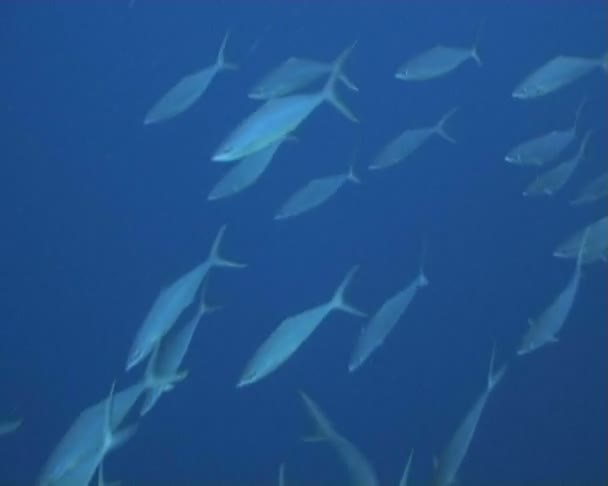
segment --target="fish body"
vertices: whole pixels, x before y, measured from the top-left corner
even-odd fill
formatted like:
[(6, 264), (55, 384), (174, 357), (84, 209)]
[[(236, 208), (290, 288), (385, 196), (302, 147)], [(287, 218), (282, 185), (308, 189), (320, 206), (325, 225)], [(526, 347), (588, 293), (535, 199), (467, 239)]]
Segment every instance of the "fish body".
[(440, 457), (435, 471), (434, 486), (450, 486), (455, 484), (457, 474), (466, 456), (489, 397), (506, 372), (506, 367), (503, 365), (496, 373), (493, 369), (494, 357), (493, 351), (491, 360), (490, 369), (487, 386), (484, 390), (478, 397), (469, 411), (460, 424)]
[(255, 383), (273, 372), (287, 361), (313, 333), (333, 310), (341, 310), (351, 314), (361, 316), (361, 312), (355, 309), (345, 301), (344, 294), (358, 267), (354, 267), (347, 275), (329, 301), (289, 317), (282, 321), (279, 325), (258, 348), (246, 366), (236, 387), (241, 387)]
[(407, 130), (387, 144), (377, 155), (372, 163), (369, 167), (370, 170), (374, 170), (386, 168), (396, 164), (400, 162), (409, 156), (418, 149), (435, 134), (452, 143), (456, 142), (445, 130), (445, 126), (449, 118), (458, 110), (454, 108), (444, 115), (435, 126)]
[(356, 117), (351, 112), (338, 98), (335, 92), (335, 81), (342, 71), (342, 66), (352, 48), (349, 48), (336, 60), (328, 80), (324, 87), (320, 92), (309, 94), (297, 94), (268, 100), (257, 110), (240, 123), (220, 146), (212, 156), (212, 160), (220, 162), (229, 162), (240, 159), (262, 149), (284, 138), (298, 127), (318, 107), (326, 100), (352, 121), (356, 121)]
[(158, 345), (149, 361), (144, 380), (146, 391), (144, 397), (144, 402), (140, 411), (140, 415), (144, 415), (151, 410), (163, 393), (173, 389), (174, 384), (184, 379), (187, 373), (179, 370), (181, 366), (192, 341), (195, 332), (203, 316), (216, 310), (218, 308), (208, 305), (205, 299), (207, 279), (202, 288), (200, 300), (196, 313), (182, 328), (165, 336)]
[(606, 262), (608, 254), (608, 216), (605, 216), (580, 230), (568, 238), (557, 247), (553, 254), (555, 257), (572, 259), (577, 258), (586, 233), (587, 239), (582, 257), (582, 264), (589, 264), (601, 260)]
[(208, 195), (208, 200), (216, 200), (232, 196), (240, 192), (254, 184), (269, 166), (276, 152), (285, 139), (285, 137), (269, 145), (263, 149), (253, 153), (234, 164), (222, 178), (217, 182)]
[(560, 292), (550, 305), (534, 320), (530, 319), (528, 331), (524, 335), (518, 350), (516, 354), (521, 355), (530, 353), (538, 349), (543, 346), (557, 341), (559, 333), (566, 321), (573, 306), (575, 298), (577, 294), (581, 276), (582, 257), (584, 253), (589, 231), (586, 229), (578, 254), (575, 270), (567, 285)]
[(519, 144), (509, 151), (505, 157), (505, 161), (514, 165), (529, 166), (541, 166), (554, 160), (561, 155), (566, 148), (574, 141), (581, 112), (586, 100), (583, 100), (577, 110), (574, 123), (570, 128), (563, 130), (554, 130), (550, 132)]
[(311, 210), (321, 205), (334, 196), (341, 187), (349, 181), (357, 183), (359, 182), (351, 169), (348, 173), (328, 176), (312, 180), (306, 184), (289, 197), (274, 217), (275, 220), (281, 220), (297, 216), (303, 213)]
[(466, 61), (470, 59), (474, 60), (480, 67), (482, 64), (478, 54), (476, 46), (469, 48), (451, 47), (438, 45), (414, 57), (401, 66), (397, 71), (395, 75), (396, 78), (404, 81), (423, 81), (443, 76), (453, 71)]
[(561, 89), (587, 75), (598, 68), (608, 72), (608, 53), (599, 59), (593, 59), (569, 56), (557, 56), (541, 66), (526, 77), (515, 89), (512, 94), (513, 98), (523, 100), (534, 99), (552, 93)]
[(409, 284), (394, 295), (385, 301), (379, 309), (373, 316), (367, 326), (362, 329), (350, 359), (348, 367), (350, 372), (355, 371), (380, 347), (402, 317), (417, 293), (418, 290), (428, 285), (428, 280), (422, 270), (419, 275)]
[[(54, 449), (42, 469), (37, 484), (43, 486), (70, 483), (69, 478), (75, 478), (89, 477), (89, 471), (95, 472), (96, 464), (96, 453), (103, 446), (106, 415), (106, 411), (110, 398), (108, 397), (102, 401), (87, 408), (80, 413)], [(131, 386), (112, 396), (112, 426), (115, 428), (119, 427), (140, 396), (144, 389), (141, 383)], [(81, 482), (79, 486), (86, 483)]]
[(607, 197), (608, 195), (608, 173), (604, 173), (587, 183), (579, 192), (578, 196), (569, 203), (573, 206), (578, 206), (594, 202)]
[(588, 132), (581, 143), (579, 150), (573, 157), (542, 173), (523, 191), (523, 196), (541, 196), (543, 195), (552, 196), (565, 186), (584, 157), (586, 148), (591, 132)]
[(185, 76), (180, 80), (166, 93), (156, 102), (146, 115), (144, 121), (145, 125), (156, 123), (170, 119), (182, 113), (191, 107), (206, 91), (213, 80), (219, 72), (229, 69), (236, 69), (236, 66), (227, 62), (224, 57), (224, 52), (227, 40), (229, 35), (227, 33), (222, 43), (215, 63), (191, 74)]
[[(331, 73), (333, 64), (314, 60), (295, 57), (290, 57), (285, 61), (259, 80), (250, 91), (249, 98), (259, 100), (266, 100), (280, 97), (288, 95), (307, 87), (322, 77)], [(343, 73), (337, 78), (351, 89), (357, 91), (356, 87)]]
[(192, 269), (160, 293), (137, 332), (129, 353), (126, 370), (133, 368), (148, 356), (156, 345), (174, 325), (181, 314), (192, 302), (197, 291), (209, 270), (215, 267), (242, 268), (244, 265), (224, 259), (220, 254), (220, 246), (226, 228), (225, 224), (218, 232), (207, 259)]

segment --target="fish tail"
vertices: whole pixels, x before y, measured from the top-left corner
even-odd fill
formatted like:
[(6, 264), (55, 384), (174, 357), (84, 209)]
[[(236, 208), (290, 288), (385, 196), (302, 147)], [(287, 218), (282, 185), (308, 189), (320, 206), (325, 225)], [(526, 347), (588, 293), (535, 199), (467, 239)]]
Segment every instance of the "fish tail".
[(223, 39), (219, 50), (217, 56), (216, 64), (220, 69), (237, 70), (239, 65), (226, 61), (225, 54), (225, 50), (227, 42), (230, 36), (231, 32), (232, 31), (228, 30), (225, 35)]
[(418, 285), (420, 287), (424, 287), (429, 284), (429, 280), (424, 270), (425, 265), (428, 246), (428, 242), (426, 238), (424, 238), (422, 244), (422, 250), (419, 268)]
[(351, 182), (356, 184), (360, 184), (361, 180), (359, 176), (355, 171), (354, 164), (349, 167), (349, 170), (347, 176), (347, 180)]
[(588, 100), (587, 96), (584, 96), (579, 104), (575, 115), (574, 128), (574, 132), (576, 133), (578, 129), (578, 125), (580, 120), (580, 116), (584, 107), (586, 104)]
[(585, 252), (587, 248), (588, 237), (589, 235), (590, 229), (591, 228), (587, 227), (584, 232), (583, 237), (581, 240), (581, 243), (577, 254), (576, 267), (579, 272), (584, 258)]
[(603, 56), (601, 60), (601, 66), (605, 73), (608, 74), (608, 50)]
[(454, 107), (445, 114), (442, 117), (437, 124), (435, 128), (436, 133), (447, 141), (451, 143), (456, 143), (456, 140), (452, 136), (448, 134), (445, 128), (447, 121), (453, 116), (456, 111), (458, 111), (458, 107)]
[(357, 264), (349, 271), (335, 293), (332, 299), (332, 303), (334, 308), (348, 313), (355, 316), (364, 317), (367, 315), (348, 303), (345, 299), (345, 293), (359, 267)]
[(496, 347), (494, 342), (491, 356), (488, 374), (487, 383), (487, 389), (490, 391), (501, 381), (507, 369), (506, 365), (501, 366), (496, 372), (494, 368), (495, 364), (495, 351)]
[(222, 257), (220, 250), (221, 244), (227, 225), (223, 225), (219, 230), (213, 243), (209, 256), (209, 260), (213, 266), (225, 267), (230, 268), (243, 268), (247, 266), (245, 264), (229, 260)]
[(357, 43), (354, 43), (340, 54), (333, 64), (332, 70), (328, 79), (323, 89), (323, 94), (324, 98), (349, 120), (353, 122), (358, 122), (357, 117), (352, 112), (339, 98), (335, 89), (337, 80), (342, 79), (343, 71), (343, 67), (348, 57)]
[(478, 65), (479, 66), (481, 67), (483, 64), (481, 59), (479, 55), (478, 48), (477, 46), (474, 46), (471, 51), (471, 56)]
[(223, 306), (209, 304), (207, 300), (207, 292), (209, 275), (206, 275), (203, 281), (200, 293), (198, 308), (196, 316), (197, 321), (203, 316), (214, 312), (220, 310)]
[(477, 33), (475, 43), (471, 50), (471, 56), (480, 68), (483, 64), (481, 59), (479, 55), (479, 44), (482, 32), (486, 22), (485, 17), (480, 23)]
[(359, 92), (359, 89), (357, 85), (344, 73), (343, 73), (339, 75), (338, 79), (349, 89), (355, 92)]

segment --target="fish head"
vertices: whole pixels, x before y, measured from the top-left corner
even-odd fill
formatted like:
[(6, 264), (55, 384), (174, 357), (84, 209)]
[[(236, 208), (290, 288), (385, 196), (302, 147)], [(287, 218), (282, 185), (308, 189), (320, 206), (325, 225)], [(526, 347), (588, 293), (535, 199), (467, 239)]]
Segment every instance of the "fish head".
[(248, 94), (248, 98), (255, 100), (265, 100), (269, 97), (267, 93), (262, 89), (254, 89)]
[(509, 152), (505, 157), (505, 161), (512, 164), (516, 164), (521, 163), (522, 159), (521, 153), (514, 151), (513, 152)]
[(125, 370), (128, 371), (140, 363), (149, 353), (150, 349), (137, 342), (135, 342), (129, 353)]
[(513, 91), (512, 96), (513, 98), (521, 100), (525, 100), (534, 98), (545, 95), (548, 92), (540, 85), (523, 85), (518, 87)]
[(241, 158), (241, 154), (240, 154), (237, 146), (233, 143), (231, 139), (228, 139), (216, 150), (212, 157), (212, 160), (218, 162), (231, 162), (237, 160)]
[(395, 78), (401, 80), (406, 81), (410, 80), (412, 76), (411, 75), (408, 69), (409, 68), (403, 68), (399, 70), (395, 73)]

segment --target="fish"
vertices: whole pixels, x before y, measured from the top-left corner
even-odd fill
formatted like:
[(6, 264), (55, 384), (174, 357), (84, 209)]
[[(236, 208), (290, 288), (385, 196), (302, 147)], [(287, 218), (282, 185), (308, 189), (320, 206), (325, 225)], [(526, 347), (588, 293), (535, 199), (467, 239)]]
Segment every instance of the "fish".
[(144, 125), (148, 125), (153, 124), (171, 119), (191, 108), (201, 97), (206, 91), (212, 82), (219, 73), (226, 70), (237, 70), (237, 65), (226, 61), (224, 52), (230, 33), (226, 32), (217, 55), (215, 63), (182, 78), (152, 106), (145, 116), (144, 121)]
[(582, 259), (582, 264), (588, 264), (600, 261), (606, 262), (608, 258), (608, 216), (605, 216), (581, 229), (561, 243), (553, 253), (553, 257), (570, 259), (578, 257), (584, 236), (587, 234), (587, 238), (586, 247)]
[(130, 370), (147, 357), (152, 351), (154, 347), (173, 326), (183, 312), (191, 303), (201, 283), (209, 271), (214, 267), (219, 267), (239, 269), (244, 268), (244, 264), (228, 260), (222, 257), (220, 253), (220, 247), (226, 228), (225, 224), (218, 231), (207, 258), (173, 283), (161, 291), (137, 332), (129, 352), (126, 367), (126, 371)]
[(336, 81), (342, 72), (343, 66), (354, 46), (354, 44), (339, 55), (334, 63), (327, 81), (321, 91), (309, 94), (295, 94), (283, 97), (270, 99), (238, 125), (219, 146), (212, 156), (212, 160), (218, 162), (231, 162), (242, 158), (266, 147), (283, 138), (295, 130), (303, 122), (320, 106), (325, 102), (329, 102), (333, 106), (348, 119), (354, 122), (358, 121), (356, 117), (338, 97), (335, 88)]
[(354, 348), (349, 361), (348, 368), (349, 372), (353, 372), (360, 368), (369, 357), (380, 347), (402, 317), (419, 290), (427, 286), (429, 281), (423, 269), (424, 263), (424, 255), (424, 251), (418, 274), (409, 284), (384, 302), (378, 310), (372, 317), (367, 326), (363, 327)]
[(407, 486), (408, 484), (411, 465), (414, 453), (414, 450), (412, 449), (409, 455), (405, 466), (398, 486)]
[(524, 196), (551, 196), (558, 192), (570, 179), (579, 164), (585, 157), (586, 147), (589, 141), (592, 131), (588, 131), (582, 141), (578, 151), (573, 157), (546, 171), (541, 174), (530, 184), (526, 188), (523, 193)]
[[(96, 454), (104, 444), (104, 432), (107, 428), (107, 410), (111, 405), (112, 413), (112, 426), (114, 431), (119, 427), (131, 410), (145, 388), (140, 382), (117, 393), (112, 392), (110, 396), (99, 402), (84, 409), (78, 416), (53, 450), (43, 466), (36, 483), (40, 486), (47, 486), (59, 484), (73, 484), (77, 486), (88, 483), (82, 482), (78, 483), (79, 478), (87, 477), (94, 472), (97, 466)], [(128, 438), (132, 429), (126, 428), (127, 432), (122, 437)]]
[(0, 436), (5, 435), (11, 434), (17, 431), (21, 426), (23, 422), (23, 419), (19, 418), (17, 419), (5, 420), (0, 423)]
[(277, 150), (288, 137), (284, 137), (264, 148), (249, 155), (239, 161), (230, 168), (211, 190), (208, 196), (208, 200), (217, 200), (235, 195), (254, 184), (269, 166)]
[(209, 305), (206, 300), (207, 283), (209, 276), (207, 276), (203, 283), (198, 305), (194, 316), (178, 331), (167, 335), (161, 340), (148, 364), (144, 381), (146, 385), (146, 392), (144, 396), (144, 402), (140, 411), (140, 416), (147, 414), (156, 403), (162, 394), (173, 389), (174, 385), (186, 378), (188, 372), (179, 370), (191, 343), (194, 334), (203, 316), (217, 311), (221, 307)]
[(105, 401), (103, 423), (103, 427), (100, 436), (96, 439), (100, 442), (96, 447), (89, 452), (83, 455), (76, 465), (57, 480), (53, 484), (57, 486), (80, 486), (89, 484), (106, 455), (113, 450), (121, 446), (133, 436), (137, 429), (136, 425), (129, 426), (119, 431), (113, 421), (114, 399), (114, 390), (115, 384), (113, 384), (108, 397)]
[(257, 349), (252, 357), (248, 362), (237, 384), (237, 388), (247, 386), (257, 382), (274, 372), (288, 360), (312, 334), (332, 311), (339, 310), (358, 317), (365, 317), (364, 313), (355, 308), (346, 301), (344, 295), (358, 268), (356, 265), (347, 274), (329, 301), (284, 319), (279, 325), (263, 342)]
[(475, 433), (480, 419), (488, 399), (495, 388), (502, 379), (507, 369), (505, 364), (495, 373), (494, 368), (495, 351), (493, 348), (490, 364), (486, 388), (478, 397), (448, 443), (437, 463), (433, 482), (434, 486), (447, 486), (455, 484), (455, 480), (462, 463), (466, 456)]
[(274, 217), (275, 220), (283, 220), (294, 217), (311, 210), (323, 204), (336, 194), (339, 189), (349, 182), (360, 184), (360, 179), (355, 175), (352, 165), (347, 173), (332, 175), (314, 179), (303, 186), (290, 196), (287, 200), (281, 207)]
[(448, 74), (470, 59), (474, 60), (477, 65), (481, 67), (482, 63), (481, 59), (478, 53), (478, 45), (483, 22), (478, 30), (477, 39), (472, 47), (467, 48), (438, 45), (419, 54), (407, 61), (398, 68), (395, 74), (395, 78), (404, 81), (424, 81), (444, 76)]
[(546, 309), (535, 319), (529, 319), (529, 327), (522, 339), (517, 354), (521, 356), (532, 352), (548, 344), (557, 342), (559, 333), (567, 320), (573, 306), (579, 287), (581, 276), (582, 259), (590, 229), (586, 229), (581, 246), (579, 248), (575, 269), (568, 283)]
[(604, 172), (602, 175), (598, 176), (584, 185), (582, 189), (579, 191), (578, 196), (571, 201), (569, 205), (575, 206), (579, 206), (594, 202), (607, 197), (608, 195), (608, 173)]
[(370, 462), (364, 455), (352, 442), (336, 431), (331, 422), (316, 403), (306, 394), (300, 390), (300, 395), (308, 412), (312, 419), (316, 429), (313, 436), (303, 439), (308, 442), (328, 442), (334, 449), (347, 469), (350, 478), (349, 485), (356, 486), (379, 486), (380, 484), (377, 474)]
[(390, 142), (378, 153), (369, 167), (370, 170), (383, 169), (394, 165), (400, 162), (417, 150), (434, 135), (438, 135), (445, 140), (452, 143), (456, 143), (455, 139), (450, 136), (445, 130), (445, 126), (447, 122), (458, 109), (453, 108), (441, 117), (441, 119), (433, 126), (415, 129), (408, 129)]
[(512, 97), (519, 100), (526, 100), (535, 99), (557, 91), (569, 85), (599, 68), (608, 74), (608, 52), (598, 59), (569, 56), (556, 56), (535, 70), (521, 81), (517, 86), (512, 93)]
[(570, 128), (563, 130), (554, 130), (546, 134), (531, 139), (519, 144), (509, 151), (505, 157), (505, 161), (514, 165), (529, 166), (541, 166), (559, 157), (562, 153), (575, 139), (579, 120), (582, 109), (586, 103), (586, 99), (583, 99), (576, 112), (574, 124)]
[[(266, 100), (280, 97), (288, 95), (305, 88), (325, 75), (329, 75), (332, 70), (332, 64), (330, 63), (295, 57), (290, 57), (259, 80), (249, 92), (248, 97), (257, 100)], [(358, 91), (357, 86), (343, 73), (338, 76), (338, 80), (350, 89), (354, 91)]]

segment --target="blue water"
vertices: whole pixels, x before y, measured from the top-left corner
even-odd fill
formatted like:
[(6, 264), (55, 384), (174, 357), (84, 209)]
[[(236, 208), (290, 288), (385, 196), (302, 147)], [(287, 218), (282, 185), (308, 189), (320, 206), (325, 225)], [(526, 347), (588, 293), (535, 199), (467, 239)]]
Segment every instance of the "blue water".
[[(142, 420), (136, 437), (106, 460), (106, 476), (130, 484), (276, 484), (278, 465), (285, 460), (289, 484), (345, 484), (347, 476), (330, 448), (298, 440), (312, 429), (296, 390), (305, 390), (322, 406), (338, 430), (360, 447), (376, 468), (382, 485), (396, 485), (410, 448), (415, 449), (411, 483), (428, 485), (434, 461), (484, 385), (492, 344), (496, 341), (498, 361), (511, 361), (507, 376), (491, 397), (459, 476), (462, 485), (602, 485), (607, 479), (606, 265), (586, 266), (578, 298), (558, 344), (518, 359), (513, 356), (530, 316), (537, 316), (569, 279), (574, 265), (550, 256), (556, 245), (572, 232), (606, 214), (605, 201), (574, 210), (566, 203), (583, 183), (606, 167), (606, 77), (598, 71), (560, 92), (535, 101), (517, 102), (509, 94), (526, 74), (557, 53), (597, 57), (606, 51), (606, 2), (387, 2), (308, 1), (179, 2), (138, 0), (131, 9), (127, 2), (13, 1), (0, 3), (1, 238), (0, 417), (21, 416), (26, 421), (17, 433), (0, 438), (0, 484), (32, 484), (54, 446), (80, 410), (104, 398), (114, 378), (123, 386), (138, 379), (140, 369), (123, 375), (129, 345), (158, 291), (204, 258), (220, 224), (228, 223), (223, 253), (249, 265), (245, 271), (217, 270), (211, 275), (209, 299), (226, 307), (201, 324), (185, 362), (191, 375)], [(232, 199), (210, 203), (205, 196), (223, 171), (209, 157), (228, 132), (257, 105), (245, 95), (257, 78), (291, 55), (330, 60), (355, 40), (359, 42), (346, 69), (361, 93), (341, 92), (362, 123), (354, 125), (324, 106), (297, 131), (298, 142), (284, 146), (259, 184)], [(362, 265), (349, 293), (351, 302), (370, 313), (416, 274), (423, 240), (428, 240), (427, 273), (432, 284), (421, 292), (384, 346), (356, 374), (348, 375), (347, 362), (363, 320), (335, 313), (284, 367), (251, 388), (234, 389), (241, 371), (255, 349), (283, 318), (326, 300), (351, 265)], [(364, 175), (361, 187), (347, 186), (325, 206), (291, 221), (277, 223), (271, 218), (285, 199), (308, 179), (345, 171), (357, 146), (359, 167), (366, 167), (381, 146), (405, 128), (430, 125), (454, 105), (460, 108), (447, 128), (459, 142), (453, 145), (436, 138), (400, 166)], [(564, 192), (549, 200), (527, 200), (520, 194), (535, 172), (506, 164), (502, 158), (512, 146), (535, 135), (570, 125), (582, 96), (588, 96), (581, 126), (595, 130), (588, 157)], [(179, 77), (212, 62), (226, 29), (232, 30), (226, 56), (241, 65), (240, 71), (221, 73), (195, 108), (168, 123), (143, 127), (144, 113)], [(408, 85), (393, 78), (396, 67), (409, 57), (438, 43), (469, 46), (485, 18), (479, 49), (483, 68), (469, 62), (446, 78)]]

